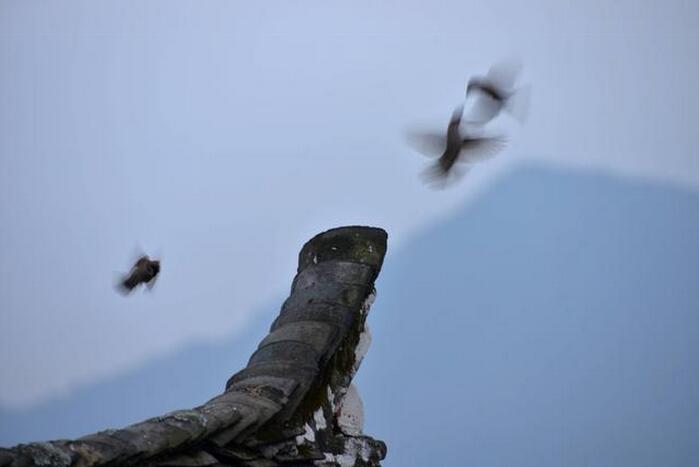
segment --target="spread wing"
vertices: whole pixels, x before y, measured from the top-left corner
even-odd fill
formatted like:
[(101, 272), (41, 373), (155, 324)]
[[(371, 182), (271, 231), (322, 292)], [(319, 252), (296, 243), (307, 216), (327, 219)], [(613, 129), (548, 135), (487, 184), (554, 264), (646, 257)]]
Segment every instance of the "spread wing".
[(156, 284), (159, 274), (156, 274), (151, 280), (146, 283), (147, 288), (151, 291)]
[(521, 63), (513, 60), (511, 61), (507, 61), (494, 64), (490, 69), (487, 75), (487, 79), (491, 84), (500, 89), (507, 91), (509, 91), (513, 89), (518, 76), (520, 74), (522, 67)]
[(464, 117), (465, 122), (474, 125), (482, 125), (488, 122), (497, 116), (502, 109), (502, 102), (496, 100), (482, 93), (476, 93), (466, 111)]
[(471, 163), (480, 162), (491, 158), (504, 148), (507, 142), (505, 138), (497, 136), (499, 137), (489, 137), (469, 138), (464, 140), (462, 144), (462, 150), (458, 159), (457, 162), (462, 163)]
[(446, 147), (446, 136), (442, 133), (436, 132), (408, 130), (405, 135), (407, 142), (417, 151), (428, 157), (438, 157), (443, 153)]

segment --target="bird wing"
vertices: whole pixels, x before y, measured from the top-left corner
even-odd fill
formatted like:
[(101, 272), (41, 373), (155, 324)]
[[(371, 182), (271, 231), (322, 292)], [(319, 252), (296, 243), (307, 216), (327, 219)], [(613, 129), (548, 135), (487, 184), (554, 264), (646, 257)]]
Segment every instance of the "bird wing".
[(460, 163), (471, 163), (478, 162), (489, 159), (495, 156), (498, 152), (504, 148), (507, 142), (503, 137), (480, 137), (478, 138), (468, 138), (463, 140), (462, 147), (462, 151), (457, 161)]
[(464, 121), (469, 124), (476, 125), (483, 125), (496, 117), (502, 108), (502, 103), (482, 93), (478, 93), (471, 101), (472, 103), (465, 112)]
[(408, 142), (415, 150), (429, 157), (436, 157), (442, 154), (446, 146), (446, 138), (443, 133), (408, 130), (405, 135)]
[(510, 115), (521, 124), (525, 122), (527, 118), (529, 110), (531, 95), (531, 85), (525, 85), (517, 88), (516, 90), (507, 101), (506, 108)]
[(513, 60), (514, 61), (506, 61), (494, 64), (489, 70), (487, 77), (488, 82), (489, 82), (497, 88), (507, 91), (513, 89), (517, 78), (523, 66), (518, 62)]
[(159, 276), (159, 274), (156, 274), (150, 281), (146, 282), (146, 285), (149, 290), (152, 290), (156, 283)]

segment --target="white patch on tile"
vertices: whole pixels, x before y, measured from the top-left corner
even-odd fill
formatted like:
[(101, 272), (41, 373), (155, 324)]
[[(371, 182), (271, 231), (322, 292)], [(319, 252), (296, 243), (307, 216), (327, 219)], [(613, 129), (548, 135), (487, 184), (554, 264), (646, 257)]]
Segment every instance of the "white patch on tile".
[(304, 426), (304, 434), (296, 436), (296, 444), (299, 445), (304, 444), (305, 440), (315, 444), (315, 432), (307, 422)]
[(364, 417), (364, 409), (362, 401), (356, 386), (352, 383), (347, 390), (339, 406), (337, 418), (337, 424), (341, 431), (347, 435), (352, 436), (359, 436), (363, 433)]
[(316, 430), (322, 430), (328, 427), (326, 421), (322, 407), (321, 406), (314, 414), (314, 419), (316, 427)]

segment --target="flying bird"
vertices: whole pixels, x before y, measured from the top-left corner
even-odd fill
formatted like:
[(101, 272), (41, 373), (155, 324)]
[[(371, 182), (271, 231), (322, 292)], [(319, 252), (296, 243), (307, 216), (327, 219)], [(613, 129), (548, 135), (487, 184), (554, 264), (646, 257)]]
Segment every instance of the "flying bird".
[(468, 82), (466, 89), (466, 99), (473, 98), (473, 105), (470, 110), (467, 120), (469, 123), (483, 125), (498, 116), (502, 110), (505, 110), (518, 120), (523, 122), (527, 112), (529, 93), (529, 87), (515, 88), (515, 83), (522, 66), (516, 63), (502, 62), (492, 66), (486, 76), (473, 77)]
[(145, 284), (150, 288), (152, 288), (160, 271), (160, 261), (151, 259), (147, 255), (143, 255), (136, 261), (129, 274), (124, 277), (119, 284), (121, 289), (125, 293), (129, 293), (136, 287), (141, 284)]
[(428, 133), (414, 133), (410, 135), (412, 142), (427, 155), (438, 155), (441, 151), (441, 155), (437, 160), (424, 174), (426, 181), (435, 186), (444, 185), (448, 177), (455, 172), (456, 163), (472, 164), (491, 157), (504, 147), (505, 141), (502, 137), (490, 136), (482, 136), (472, 131), (462, 132), (461, 123), (463, 112), (463, 106), (459, 105), (453, 112), (448, 126), (446, 136)]

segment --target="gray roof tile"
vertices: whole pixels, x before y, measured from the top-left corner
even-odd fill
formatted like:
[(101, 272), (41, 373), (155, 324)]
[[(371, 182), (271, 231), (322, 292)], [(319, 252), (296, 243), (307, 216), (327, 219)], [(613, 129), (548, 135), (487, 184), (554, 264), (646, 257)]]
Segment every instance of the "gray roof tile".
[(335, 398), (345, 390), (353, 375), (354, 352), (366, 315), (365, 304), (373, 289), (373, 283), (381, 267), (386, 250), (387, 235), (383, 230), (366, 227), (343, 227), (319, 234), (303, 246), (299, 258), (299, 272), (294, 280), (290, 297), (283, 304), (281, 313), (250, 359), (248, 366), (231, 377), (224, 393), (193, 409), (178, 411), (117, 430), (108, 430), (75, 440), (28, 444), (0, 450), (0, 467), (40, 466), (53, 465), (60, 467), (76, 466), (137, 465), (153, 467), (205, 467), (244, 466), (309, 465), (310, 459), (320, 459), (324, 452), (336, 453), (345, 445), (354, 452), (357, 445), (365, 447), (368, 457), (358, 460), (358, 465), (376, 465), (385, 456), (385, 444), (367, 437), (349, 437), (333, 433)]

